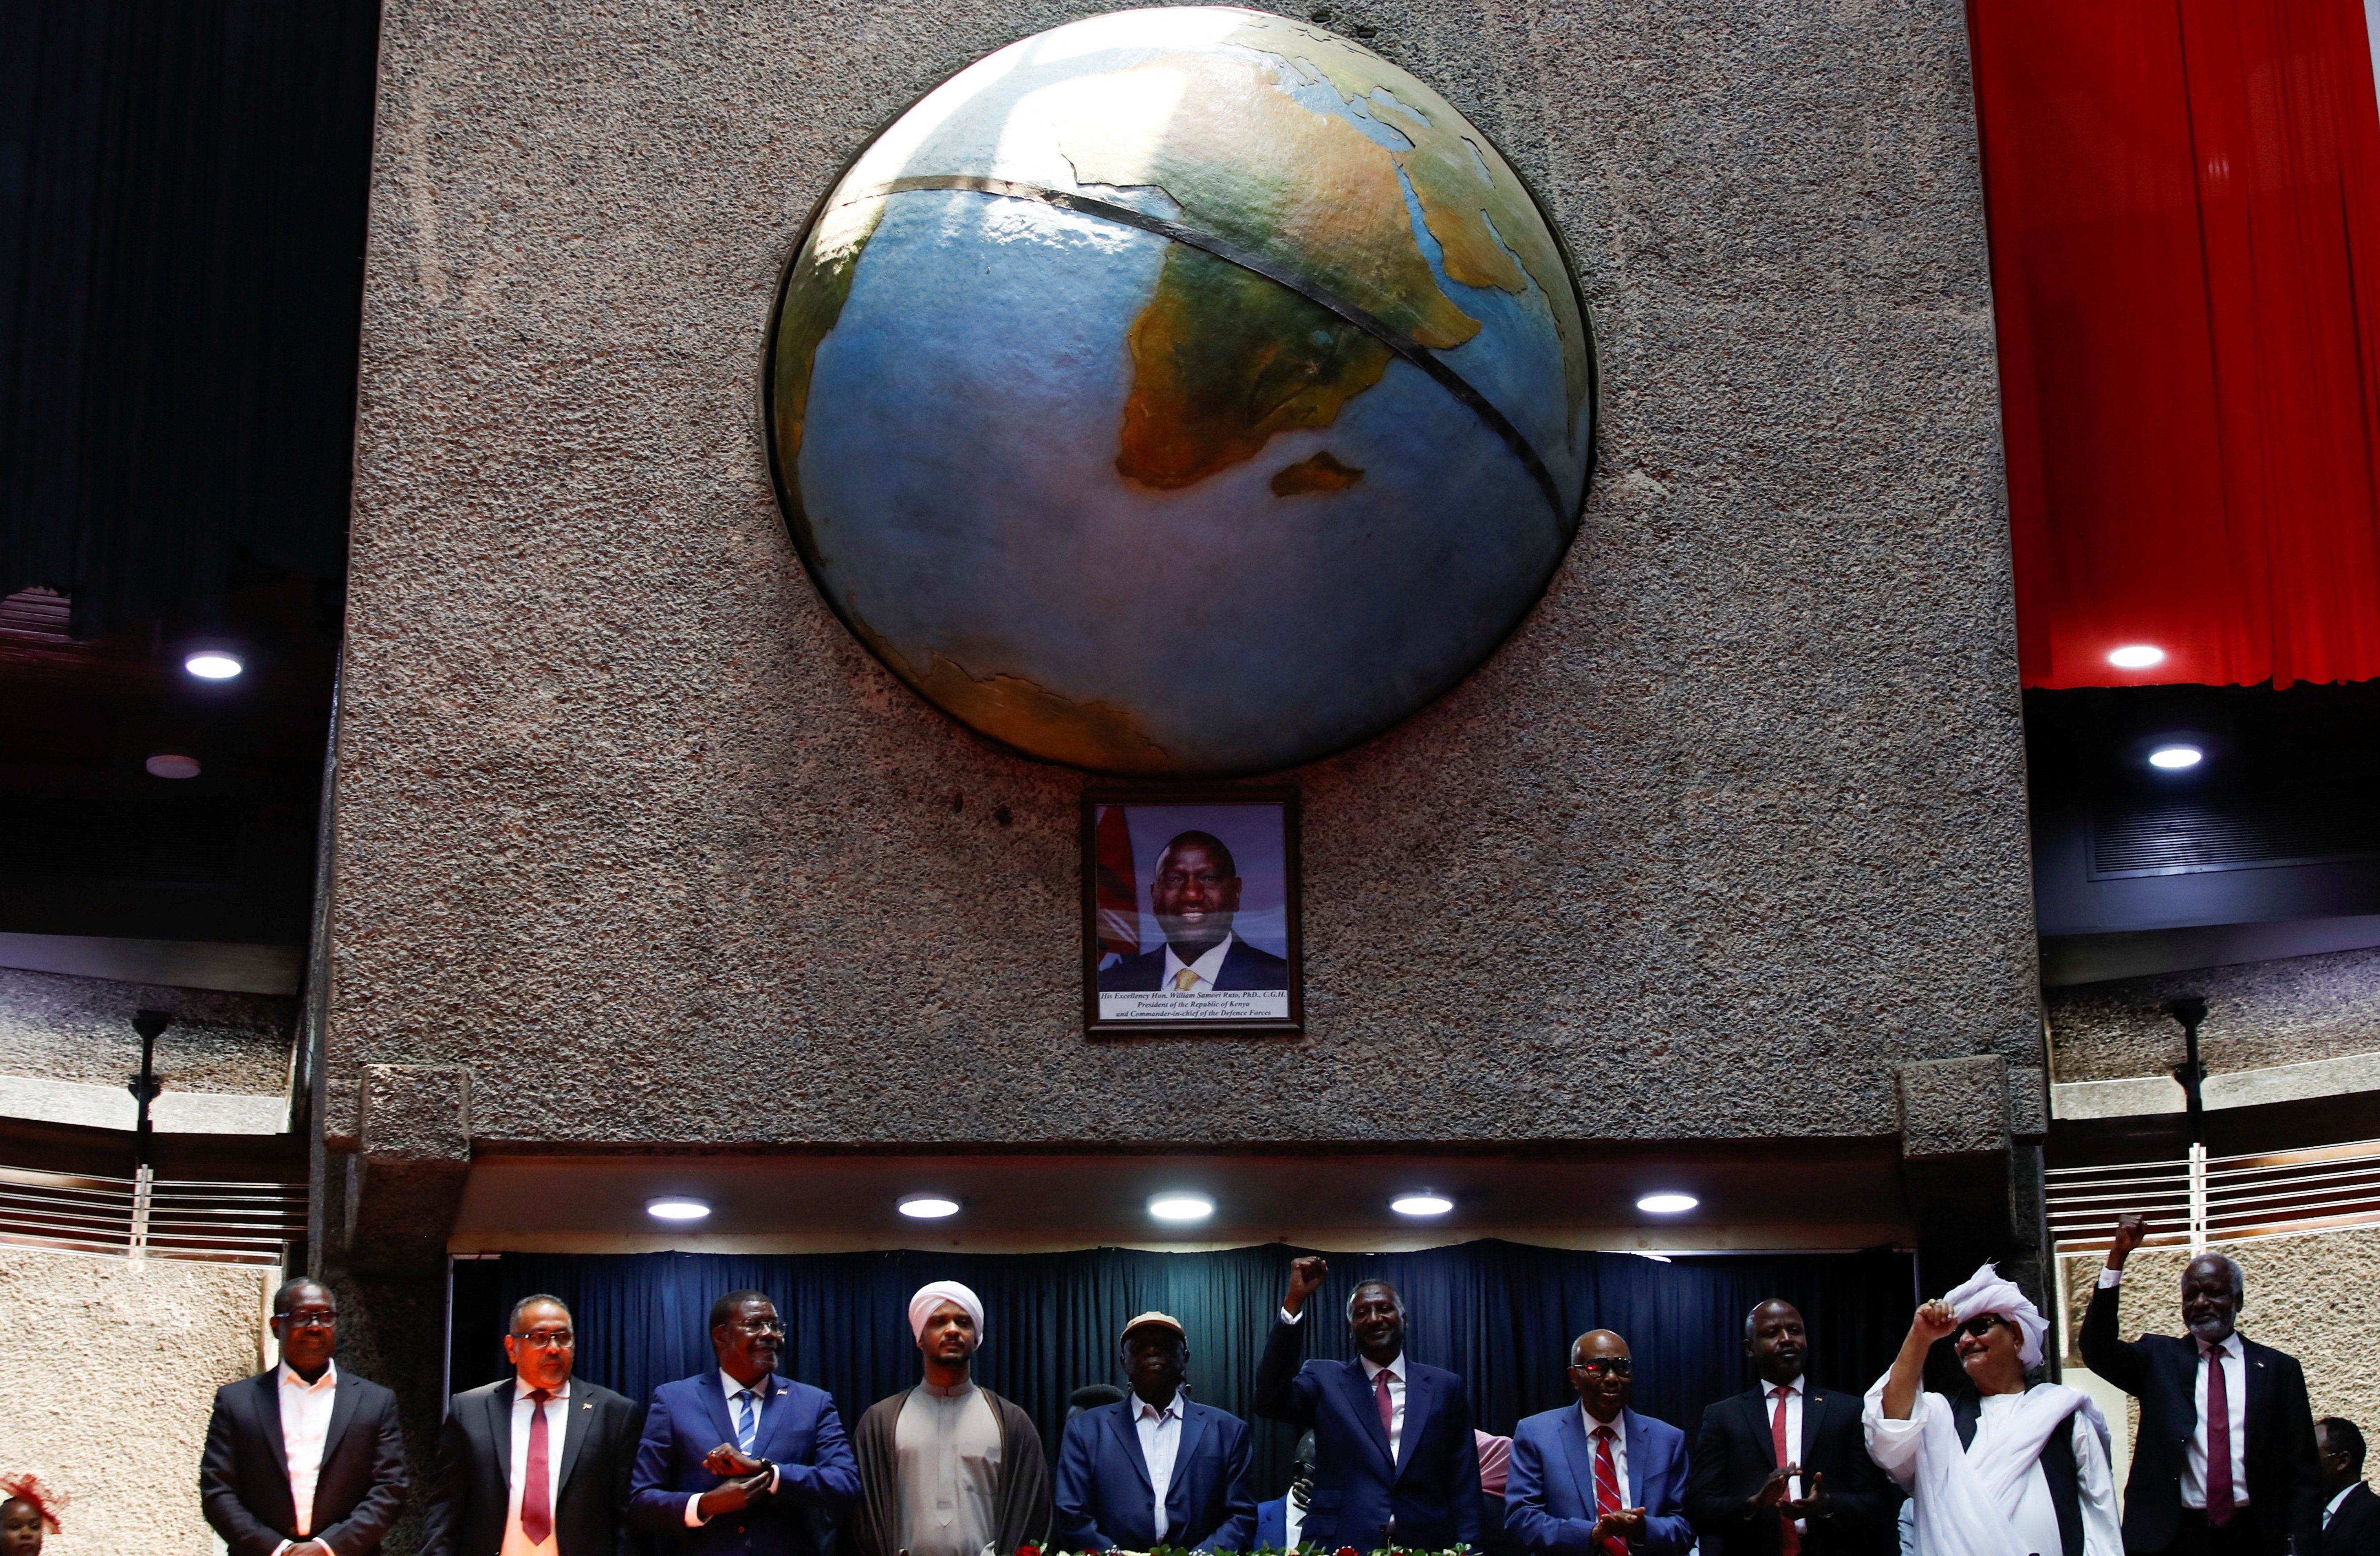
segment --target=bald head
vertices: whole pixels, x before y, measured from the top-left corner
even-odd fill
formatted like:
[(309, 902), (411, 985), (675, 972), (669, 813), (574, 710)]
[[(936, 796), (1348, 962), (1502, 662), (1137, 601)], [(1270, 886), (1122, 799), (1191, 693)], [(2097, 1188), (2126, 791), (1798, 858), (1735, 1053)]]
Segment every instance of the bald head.
[(1569, 1380), (1590, 1416), (1601, 1423), (1614, 1422), (1633, 1398), (1633, 1361), (1626, 1340), (1611, 1331), (1597, 1330), (1579, 1336), (1571, 1348)]

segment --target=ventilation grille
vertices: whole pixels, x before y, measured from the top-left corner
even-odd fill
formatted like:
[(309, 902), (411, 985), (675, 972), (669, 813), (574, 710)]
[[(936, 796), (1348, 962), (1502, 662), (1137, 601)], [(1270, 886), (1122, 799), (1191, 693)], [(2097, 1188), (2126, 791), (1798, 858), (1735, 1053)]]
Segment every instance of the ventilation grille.
[(30, 588), (0, 599), (0, 634), (47, 642), (70, 643), (68, 630), (70, 602), (67, 597), (48, 589)]
[(2103, 879), (2271, 867), (2370, 857), (2380, 854), (2380, 816), (2370, 797), (2335, 791), (2312, 791), (2285, 799), (2246, 796), (2219, 803), (2181, 801), (2144, 805), (2101, 815), (2092, 825), (2092, 878)]

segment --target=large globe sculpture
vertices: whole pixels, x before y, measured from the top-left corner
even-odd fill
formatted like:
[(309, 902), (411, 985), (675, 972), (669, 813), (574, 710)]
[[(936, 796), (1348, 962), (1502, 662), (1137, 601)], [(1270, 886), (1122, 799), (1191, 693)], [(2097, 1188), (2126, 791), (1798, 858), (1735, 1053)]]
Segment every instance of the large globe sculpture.
[(1066, 25), (1001, 49), (934, 89), (869, 144), (822, 201), (786, 275), (770, 352), (770, 424), (780, 493), (798, 546), (826, 599), (875, 653), (918, 692), (975, 729), (1037, 757), (1111, 772), (1218, 774), (1274, 770), (1326, 754), (1387, 727), (1455, 683), (1490, 653), (1540, 594), (1572, 536), (1593, 448), (1594, 359), (1587, 320), (1555, 231), (1494, 146), (1429, 87), (1366, 49), (1318, 27), (1256, 11), (1202, 6), (1127, 11)]

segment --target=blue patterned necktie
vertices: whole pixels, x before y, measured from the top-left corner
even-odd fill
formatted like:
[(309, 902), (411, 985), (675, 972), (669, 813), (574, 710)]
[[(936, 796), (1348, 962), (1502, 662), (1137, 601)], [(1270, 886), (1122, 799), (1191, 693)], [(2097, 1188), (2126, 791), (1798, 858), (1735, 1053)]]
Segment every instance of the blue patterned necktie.
[(755, 1456), (757, 1445), (758, 1407), (753, 1391), (747, 1389), (738, 1392), (737, 1439), (739, 1451), (748, 1457)]

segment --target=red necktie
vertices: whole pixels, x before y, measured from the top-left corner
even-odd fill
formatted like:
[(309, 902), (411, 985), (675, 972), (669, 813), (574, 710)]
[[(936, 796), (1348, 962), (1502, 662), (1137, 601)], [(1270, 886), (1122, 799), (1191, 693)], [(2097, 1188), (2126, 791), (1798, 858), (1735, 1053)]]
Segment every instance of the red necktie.
[(532, 1407), (528, 1429), (527, 1455), (520, 1517), (523, 1535), (532, 1546), (542, 1544), (551, 1538), (552, 1531), (549, 1459), (549, 1431), (544, 1406), (551, 1395), (541, 1388), (528, 1393)]
[(2204, 1511), (2209, 1523), (2219, 1527), (2228, 1522), (2235, 1512), (2228, 1386), (2223, 1353), (2218, 1347), (2203, 1353), (2208, 1371), (2206, 1394), (2207, 1465)]
[[(1596, 1477), (1597, 1481), (1597, 1510), (1598, 1517), (1616, 1516), (1625, 1511), (1611, 1445), (1616, 1434), (1612, 1427), (1599, 1426), (1594, 1435), (1597, 1441)], [(1609, 1556), (1629, 1556), (1627, 1544), (1621, 1537), (1611, 1536), (1605, 1538), (1603, 1545)]]
[(1394, 1408), (1390, 1391), (1390, 1371), (1384, 1368), (1375, 1375), (1376, 1388), (1376, 1399), (1381, 1426), (1385, 1436), (1390, 1440), (1391, 1462), (1396, 1454), (1393, 1432)]
[[(1790, 1452), (1787, 1403), (1793, 1391), (1788, 1387), (1779, 1386), (1773, 1390), (1776, 1404), (1772, 1422), (1772, 1438), (1776, 1467), (1782, 1467), (1796, 1461)], [(1800, 1532), (1791, 1519), (1780, 1513), (1781, 1530), (1779, 1547), (1780, 1556), (1797, 1556), (1800, 1544)]]

